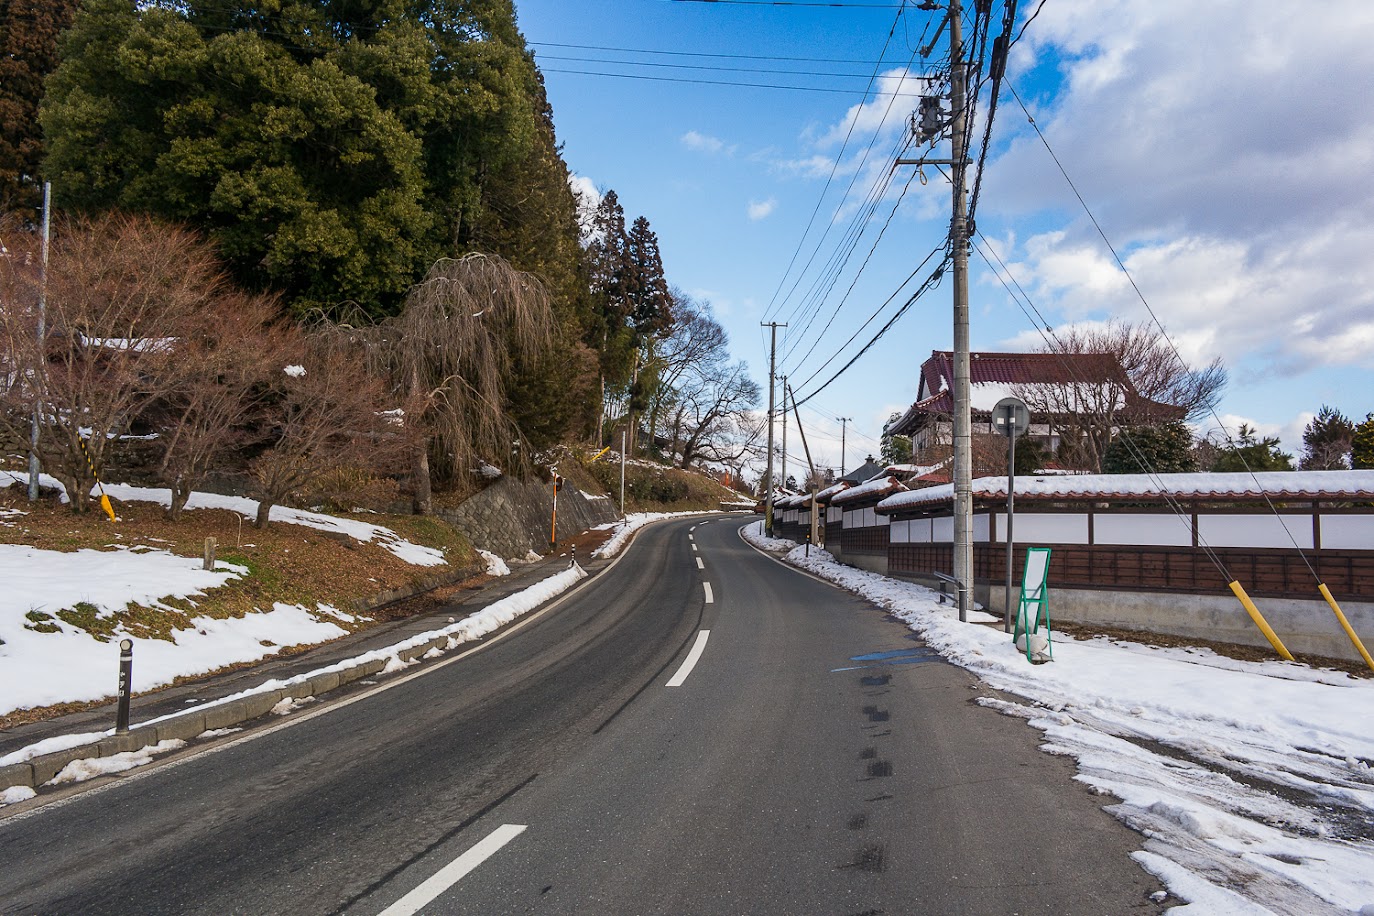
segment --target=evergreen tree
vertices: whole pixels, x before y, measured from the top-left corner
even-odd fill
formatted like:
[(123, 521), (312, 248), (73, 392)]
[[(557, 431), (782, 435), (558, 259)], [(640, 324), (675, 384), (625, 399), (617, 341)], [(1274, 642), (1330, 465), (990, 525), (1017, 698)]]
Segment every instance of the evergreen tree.
[(189, 223), (212, 235), (242, 282), (281, 289), (298, 313), (351, 302), (374, 316), (394, 313), (406, 291), (438, 257), (477, 250), (505, 256), (514, 267), (540, 274), (577, 341), (587, 312), (574, 206), (538, 71), (517, 27), (511, 0), (279, 0), (270, 4), (242, 4), (217, 0), (88, 0), (64, 39), (62, 64), (51, 79), (42, 119), (50, 140), (47, 168), (63, 189), (60, 204), (80, 210), (133, 209)]
[(884, 427), (881, 437), (880, 459), (885, 465), (904, 464), (908, 463), (912, 460), (913, 450), (912, 442), (909, 436), (892, 435), (887, 431), (887, 427), (896, 422), (901, 416), (901, 412), (893, 412)]
[(1369, 413), (1363, 422), (1355, 426), (1352, 438), (1351, 459), (1352, 467), (1356, 469), (1374, 469), (1374, 413)]
[(587, 341), (600, 351), (602, 375), (608, 385), (619, 387), (628, 383), (632, 374), (635, 344), (629, 322), (633, 309), (632, 297), (636, 280), (630, 257), (624, 212), (614, 191), (608, 190), (599, 204), (593, 217), (591, 235), (586, 254), (592, 309)]
[(1105, 451), (1103, 461), (1103, 472), (1108, 474), (1193, 472), (1198, 469), (1193, 450), (1193, 435), (1182, 419), (1157, 425), (1129, 427), (1120, 431)]
[(1356, 426), (1338, 410), (1327, 405), (1322, 405), (1316, 417), (1306, 425), (1303, 433), (1304, 453), (1299, 468), (1306, 470), (1326, 470), (1343, 469), (1349, 467), (1348, 461)]
[(657, 238), (646, 217), (640, 216), (635, 219), (627, 236), (629, 261), (633, 279), (628, 292), (630, 307), (629, 320), (637, 336), (642, 340), (659, 337), (672, 326), (672, 298), (666, 278)]
[(0, 211), (16, 212), (25, 221), (35, 221), (42, 201), (40, 172), (43, 144), (38, 112), (44, 89), (44, 79), (57, 67), (57, 44), (59, 33), (71, 25), (79, 0), (0, 0)]
[(1260, 471), (1293, 471), (1293, 459), (1291, 455), (1283, 452), (1280, 447), (1280, 440), (1276, 437), (1257, 438), (1255, 429), (1242, 422), (1234, 445), (1220, 449), (1211, 470), (1217, 472)]

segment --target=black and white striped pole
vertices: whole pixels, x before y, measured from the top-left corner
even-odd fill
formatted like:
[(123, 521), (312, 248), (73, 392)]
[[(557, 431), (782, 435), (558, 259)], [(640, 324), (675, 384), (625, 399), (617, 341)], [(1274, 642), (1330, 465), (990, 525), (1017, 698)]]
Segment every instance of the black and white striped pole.
[(131, 639), (125, 638), (120, 641), (120, 659), (118, 693), (118, 704), (116, 734), (124, 734), (129, 732), (132, 662), (132, 652), (133, 644)]

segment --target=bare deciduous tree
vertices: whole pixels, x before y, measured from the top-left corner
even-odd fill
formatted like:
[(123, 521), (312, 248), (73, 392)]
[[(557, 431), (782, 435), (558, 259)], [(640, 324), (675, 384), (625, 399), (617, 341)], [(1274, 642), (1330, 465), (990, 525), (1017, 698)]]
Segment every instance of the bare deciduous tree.
[(9, 263), (6, 297), (0, 310), (2, 358), (11, 383), (4, 387), (0, 434), (8, 444), (27, 443), (30, 419), (37, 415), (39, 427), (38, 453), (44, 469), (65, 482), (75, 512), (86, 511), (94, 472), (99, 474), (106, 460), (108, 444), (126, 432), (130, 421), (167, 394), (177, 373), (176, 343), (215, 309), (225, 283), (212, 250), (189, 231), (158, 224), (146, 218), (111, 214), (96, 219), (62, 222), (54, 232), (48, 276), (43, 340), (39, 341), (37, 238), (28, 233), (8, 231), (3, 241)]
[(368, 372), (360, 348), (349, 346), (345, 338), (330, 331), (298, 335), (299, 362), (278, 367), (272, 379), (276, 397), (267, 415), (272, 445), (249, 463), (259, 503), (255, 524), (260, 529), (268, 524), (271, 508), (298, 490), (336, 471), (353, 468), (393, 472), (412, 448), (407, 424), (384, 380)]
[(1102, 326), (1074, 327), (1061, 333), (1042, 351), (1062, 355), (1060, 376), (1051, 381), (1013, 385), (1013, 392), (1025, 401), (1033, 414), (1047, 417), (1061, 436), (1061, 459), (1100, 473), (1103, 454), (1116, 431), (1124, 425), (1146, 425), (1179, 418), (1195, 419), (1211, 411), (1219, 400), (1228, 377), (1219, 358), (1198, 371), (1185, 366), (1157, 327), (1113, 321)]
[(215, 315), (203, 314), (200, 322), (177, 340), (176, 363), (179, 368), (160, 407), (159, 431), (162, 445), (159, 476), (172, 492), (167, 515), (178, 519), (192, 491), (229, 452), (260, 443), (265, 435), (265, 411), (277, 395), (272, 384), (275, 374), (297, 356), (291, 345), (299, 346), (299, 335), (272, 324), (280, 312), (274, 299), (244, 294), (228, 294), (220, 298)]
[(413, 406), (406, 425), (419, 435), (412, 458), (413, 506), (418, 514), (431, 512), (431, 460), (443, 463), (440, 472), (453, 479), (484, 460), (503, 463), (524, 458), (523, 450), (512, 458), (512, 446), (522, 438), (508, 411), (507, 392), (515, 367), (522, 361), (537, 362), (551, 350), (556, 322), (547, 291), (535, 276), (514, 269), (498, 257), (476, 254), (435, 262), (424, 281), (411, 289), (401, 315), (363, 333), (373, 366), (389, 375), (396, 390)]
[(687, 468), (696, 458), (729, 463), (739, 458), (751, 448), (761, 429), (750, 412), (759, 404), (761, 394), (758, 384), (748, 376), (746, 364), (741, 362), (732, 366), (721, 363), (694, 372), (679, 388), (673, 414), (673, 449), (680, 457), (680, 467)]

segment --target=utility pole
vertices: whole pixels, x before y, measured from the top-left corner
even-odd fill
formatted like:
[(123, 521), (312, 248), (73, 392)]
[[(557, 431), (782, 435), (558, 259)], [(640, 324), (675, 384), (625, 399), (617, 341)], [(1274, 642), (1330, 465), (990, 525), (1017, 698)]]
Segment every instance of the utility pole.
[(774, 530), (774, 490), (773, 467), (774, 446), (773, 423), (775, 404), (775, 379), (776, 335), (778, 327), (788, 327), (785, 323), (767, 323), (761, 322), (761, 326), (771, 327), (769, 387), (768, 437), (767, 448), (767, 467), (764, 479), (766, 498), (765, 523), (765, 531), (771, 538)]
[(782, 430), (780, 461), (781, 465), (779, 477), (780, 485), (784, 487), (787, 485), (787, 432), (788, 428), (787, 407), (788, 388), (787, 375), (782, 375), (781, 380), (783, 391)]
[(845, 473), (846, 453), (846, 444), (847, 422), (851, 422), (853, 418), (848, 418), (842, 417), (837, 419), (842, 425), (842, 449), (840, 469), (840, 477)]
[(786, 397), (791, 396), (793, 408), (807, 461), (809, 472), (808, 488), (811, 496), (809, 517), (810, 526), (806, 553), (809, 557), (809, 549), (812, 544), (816, 544), (818, 537), (817, 475), (815, 467), (812, 461), (797, 407), (795, 397), (785, 385), (784, 390), (784, 414), (786, 410)]
[[(962, 31), (962, 0), (948, 0), (948, 10), (944, 25), (949, 29), (950, 53), (950, 119), (951, 157), (947, 160), (936, 159), (896, 160), (901, 165), (948, 165), (952, 170), (952, 214), (949, 238), (953, 277), (953, 395), (954, 505), (953, 575), (956, 580), (960, 621), (967, 622), (970, 604), (973, 570), (971, 476), (970, 349), (970, 326), (968, 292), (968, 239), (966, 185), (967, 160), (966, 137), (966, 91)], [(913, 124), (919, 140), (932, 140), (944, 131), (938, 98), (922, 97), (919, 126)], [(935, 8), (933, 2), (920, 8)]]
[(966, 95), (962, 33), (962, 0), (949, 0), (949, 15), (951, 76), (953, 207), (950, 241), (953, 259), (954, 337), (954, 574), (958, 582), (958, 601), (960, 620), (967, 622), (973, 573), (971, 475), (970, 342), (970, 321), (968, 295), (968, 260), (966, 182)]
[[(41, 394), (43, 387), (39, 375), (45, 371), (46, 347), (46, 302), (51, 216), (51, 182), (44, 181), (40, 276), (40, 293), (38, 307), (37, 334), (37, 362), (35, 366), (35, 395)], [(39, 497), (39, 478), (40, 470), (38, 454), (39, 433), (42, 405), (36, 396), (31, 423), (30, 440), (28, 500), (35, 503)]]

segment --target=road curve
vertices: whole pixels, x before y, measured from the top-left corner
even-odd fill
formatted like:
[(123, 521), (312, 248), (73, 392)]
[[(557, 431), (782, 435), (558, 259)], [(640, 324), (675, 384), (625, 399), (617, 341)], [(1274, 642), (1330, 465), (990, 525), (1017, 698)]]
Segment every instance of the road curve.
[(1156, 913), (1147, 895), (1160, 888), (1127, 858), (1142, 839), (1121, 826), (1073, 778), (1073, 765), (1037, 751), (1038, 732), (970, 702), (990, 690), (931, 654), (907, 630), (865, 602), (775, 563), (738, 540), (739, 519), (664, 523), (641, 532), (624, 560), (521, 631), (449, 666), (270, 735), (176, 762), (0, 823), (0, 913), (478, 913), (683, 914)]

